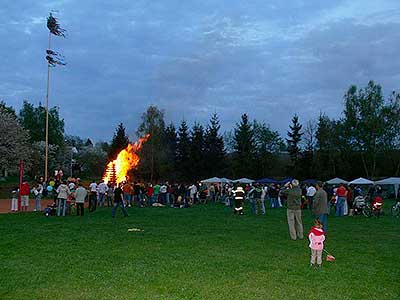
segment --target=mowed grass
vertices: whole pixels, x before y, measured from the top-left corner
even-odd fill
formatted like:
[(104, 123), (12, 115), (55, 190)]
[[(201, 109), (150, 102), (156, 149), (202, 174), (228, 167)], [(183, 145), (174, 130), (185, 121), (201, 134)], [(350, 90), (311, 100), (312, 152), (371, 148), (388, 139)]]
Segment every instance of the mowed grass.
[[(48, 218), (36, 213), (0, 215), (0, 299), (188, 299), (399, 299), (400, 291), (400, 219), (389, 216), (368, 219), (362, 216), (338, 218), (330, 216), (326, 247), (336, 258), (335, 262), (324, 262), (321, 270), (311, 269), (309, 265), (310, 256), (307, 240), (291, 241), (288, 235), (285, 209), (269, 210), (266, 216), (234, 216), (229, 209), (220, 204), (205, 206), (198, 206), (188, 209), (156, 208), (129, 208), (130, 217), (124, 219), (120, 211), (115, 219), (110, 218), (111, 210), (107, 208), (101, 209), (82, 218), (71, 216), (63, 218), (52, 217)], [(313, 219), (306, 210), (303, 215), (303, 222), (307, 232)], [(142, 228), (144, 232), (128, 232), (128, 228)]]

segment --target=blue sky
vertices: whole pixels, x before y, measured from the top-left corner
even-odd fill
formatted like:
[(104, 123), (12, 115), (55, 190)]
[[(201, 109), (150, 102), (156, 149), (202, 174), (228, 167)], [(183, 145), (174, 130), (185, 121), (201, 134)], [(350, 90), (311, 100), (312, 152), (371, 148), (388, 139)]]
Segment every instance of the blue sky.
[(220, 118), (223, 130), (230, 130), (245, 111), (253, 118), (268, 123), (285, 136), (292, 114), (299, 113), (301, 123), (317, 118), (321, 111), (338, 119), (343, 107), (343, 95), (351, 83), (364, 87), (371, 78), (383, 86), (385, 94), (400, 89), (400, 60), (397, 55), (400, 48), (400, 0), (343, 0), (321, 1), (317, 0), (267, 1), (263, 0), (243, 1), (224, 0), (216, 1), (169, 0), (165, 1), (96, 1), (58, 0), (49, 1), (3, 0), (0, 9), (1, 66), (0, 79), (0, 99), (18, 109), (25, 98), (36, 104), (45, 102), (47, 65), (43, 55), (47, 45), (46, 17), (50, 10), (57, 10), (61, 24), (68, 32), (68, 39), (53, 38), (53, 49), (64, 53), (68, 66), (52, 69), (50, 105), (60, 107), (60, 114), (65, 120), (67, 133), (97, 140), (110, 140), (118, 122), (123, 122), (131, 134), (136, 130), (142, 114), (151, 103), (165, 110), (167, 122), (179, 123), (184, 117), (191, 124), (195, 121), (206, 124), (211, 114), (216, 111)]

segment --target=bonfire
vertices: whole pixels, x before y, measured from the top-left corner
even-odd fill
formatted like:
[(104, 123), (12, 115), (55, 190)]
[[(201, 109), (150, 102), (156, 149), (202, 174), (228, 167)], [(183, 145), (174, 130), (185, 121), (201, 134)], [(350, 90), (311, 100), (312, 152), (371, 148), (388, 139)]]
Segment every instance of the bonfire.
[(112, 182), (119, 183), (123, 182), (127, 180), (127, 175), (129, 171), (135, 169), (139, 165), (140, 159), (138, 152), (142, 147), (143, 143), (147, 141), (150, 136), (148, 133), (147, 135), (141, 138), (133, 144), (129, 144), (126, 148), (120, 151), (116, 159), (108, 163), (103, 177), (104, 182), (107, 183)]

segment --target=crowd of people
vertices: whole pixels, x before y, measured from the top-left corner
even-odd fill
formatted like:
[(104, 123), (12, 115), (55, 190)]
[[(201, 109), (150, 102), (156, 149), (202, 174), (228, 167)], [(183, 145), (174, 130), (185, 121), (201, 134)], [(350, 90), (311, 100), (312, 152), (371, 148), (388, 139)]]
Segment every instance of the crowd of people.
[[(58, 214), (64, 215), (70, 212), (71, 204), (81, 203), (87, 196), (90, 212), (96, 211), (97, 207), (114, 206), (114, 202), (119, 202), (119, 194), (115, 195), (115, 191), (118, 187), (122, 190), (121, 197), (121, 203), (126, 207), (167, 206), (185, 208), (197, 203), (222, 202), (227, 206), (236, 207), (234, 212), (238, 213), (243, 205), (235, 204), (235, 193), (243, 193), (243, 201), (248, 200), (250, 204), (250, 210), (252, 214), (266, 214), (266, 201), (268, 207), (272, 209), (287, 205), (286, 201), (287, 197), (285, 192), (292, 181), (283, 186), (279, 184), (260, 184), (256, 183), (243, 185), (226, 183), (203, 184), (199, 182), (191, 184), (171, 184), (167, 181), (157, 184), (125, 181), (119, 184), (92, 181), (87, 185), (87, 195), (80, 190), (76, 198), (76, 190), (83, 185), (79, 178), (64, 178), (62, 170), (60, 169), (55, 171), (55, 176), (45, 182), (42, 177), (30, 187), (26, 181), (22, 182), (21, 190), (14, 188), (12, 197), (11, 210), (17, 212), (17, 192), (21, 194), (21, 210), (26, 211), (29, 204), (30, 195), (34, 195), (35, 203), (35, 211), (42, 211), (41, 202), (42, 197), (53, 197), (57, 206)], [(355, 198), (363, 193), (360, 187), (347, 186), (343, 185), (337, 186), (323, 186), (328, 198), (328, 211), (334, 208), (337, 216), (350, 215), (354, 213), (353, 205)], [(314, 198), (317, 192), (318, 183), (299, 185), (300, 193), (300, 209), (312, 209)], [(382, 190), (378, 187), (368, 190), (369, 195), (379, 194)], [(240, 186), (241, 190), (236, 189)]]
[[(256, 183), (243, 185), (227, 183), (203, 184), (199, 182), (191, 184), (170, 184), (168, 181), (156, 184), (125, 181), (119, 184), (100, 182), (93, 180), (85, 188), (79, 178), (63, 178), (63, 173), (61, 169), (55, 172), (55, 176), (45, 182), (42, 177), (30, 187), (25, 180), (22, 185), (20, 192), (17, 187), (13, 192), (11, 204), (11, 211), (17, 211), (17, 192), (21, 194), (21, 210), (26, 211), (29, 204), (30, 195), (34, 195), (35, 211), (42, 211), (41, 199), (45, 197), (54, 199), (53, 209), (55, 208), (58, 215), (64, 216), (71, 213), (71, 208), (76, 208), (77, 214), (84, 215), (83, 205), (87, 199), (89, 212), (95, 212), (98, 206), (118, 207), (122, 208), (136, 206), (140, 207), (161, 206), (180, 208), (186, 208), (198, 203), (221, 202), (233, 209), (235, 214), (244, 214), (244, 200), (248, 201), (250, 205), (250, 213), (255, 214), (266, 214), (266, 204), (271, 209), (289, 205), (287, 192), (289, 185), (293, 185), (292, 181), (283, 186), (279, 184), (260, 184)], [(353, 203), (356, 197), (363, 193), (359, 187), (341, 185), (337, 187), (321, 186), (316, 183), (302, 186), (298, 185), (298, 194), (300, 209), (313, 209), (315, 197), (319, 188), (323, 188), (327, 195), (328, 214), (333, 208), (337, 216), (354, 215)], [(380, 187), (368, 191), (369, 195), (381, 193)]]
[[(260, 214), (265, 215), (267, 211), (266, 206), (272, 209), (286, 207), (287, 220), (290, 239), (295, 240), (303, 240), (303, 235), (302, 210), (310, 210), (311, 214), (315, 219), (314, 224), (307, 236), (310, 240), (311, 256), (311, 265), (320, 266), (324, 240), (328, 227), (328, 216), (334, 208), (336, 217), (350, 216), (354, 214), (353, 204), (356, 198), (366, 193), (358, 186), (346, 186), (342, 184), (337, 187), (324, 185), (322, 182), (300, 185), (299, 181), (295, 179), (282, 186), (278, 184), (235, 184), (227, 183), (203, 184), (199, 182), (191, 184), (170, 184), (168, 181), (156, 184), (125, 181), (118, 184), (103, 181), (97, 182), (93, 180), (85, 186), (79, 178), (64, 178), (62, 169), (56, 171), (54, 177), (45, 182), (42, 177), (30, 187), (27, 181), (23, 181), (21, 188), (15, 188), (12, 193), (11, 208), (12, 212), (18, 210), (17, 200), (19, 192), (21, 199), (21, 210), (26, 212), (29, 205), (30, 195), (34, 195), (35, 211), (42, 211), (41, 203), (42, 197), (53, 198), (54, 202), (43, 209), (46, 216), (54, 215), (63, 216), (74, 214), (84, 217), (85, 205), (88, 201), (88, 212), (95, 212), (98, 207), (112, 207), (111, 216), (115, 217), (117, 209), (120, 207), (124, 216), (129, 216), (127, 207), (156, 207), (163, 206), (177, 208), (187, 208), (197, 204), (205, 204), (209, 202), (221, 202), (232, 209), (234, 214), (241, 215), (245, 214), (245, 202), (249, 201), (251, 214)], [(368, 190), (367, 194), (373, 199), (373, 205), (382, 204), (382, 189), (378, 186)]]

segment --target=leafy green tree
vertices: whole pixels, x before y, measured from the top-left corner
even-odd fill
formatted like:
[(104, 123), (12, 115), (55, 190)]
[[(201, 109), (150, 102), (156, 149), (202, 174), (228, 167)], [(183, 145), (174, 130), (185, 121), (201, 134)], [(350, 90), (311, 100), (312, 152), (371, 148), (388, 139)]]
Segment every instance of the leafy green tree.
[[(25, 129), (29, 131), (30, 141), (33, 142), (45, 141), (46, 109), (41, 104), (37, 107), (30, 103), (25, 100), (19, 114), (20, 122)], [(56, 145), (60, 147), (64, 144), (64, 120), (60, 118), (57, 107), (49, 108), (49, 144)]]
[(263, 122), (259, 122), (255, 120), (253, 124), (255, 144), (256, 148), (257, 165), (257, 177), (261, 177), (272, 176), (276, 170), (276, 166), (278, 163), (278, 158), (277, 153), (285, 149), (285, 145), (284, 142), (277, 131), (270, 130), (270, 127)]
[[(30, 143), (32, 144), (32, 155), (30, 171), (29, 173), (33, 176), (43, 176), (45, 161), (45, 141), (41, 141), (37, 142)], [(53, 171), (63, 165), (64, 157), (67, 154), (62, 150), (66, 150), (64, 146), (61, 150), (61, 146), (49, 144), (48, 153), (48, 164), (49, 176), (52, 177), (54, 173)], [(62, 170), (66, 170), (65, 168)]]
[(96, 143), (95, 147), (97, 147), (101, 149), (106, 153), (108, 153), (110, 148), (110, 144), (108, 142), (104, 141), (100, 141)]
[(319, 119), (318, 117), (317, 127), (315, 135), (316, 139), (316, 160), (317, 170), (318, 170), (316, 175), (318, 178), (327, 180), (329, 177), (333, 177), (338, 176), (337, 162), (338, 160), (339, 148), (337, 147), (339, 138), (336, 134), (336, 123), (324, 114), (320, 114)]
[(234, 146), (233, 163), (234, 175), (237, 177), (252, 177), (256, 176), (255, 166), (256, 162), (256, 144), (253, 127), (251, 123), (249, 122), (247, 114), (242, 114), (240, 123), (236, 124), (236, 128), (234, 130)]
[(386, 103), (382, 94), (382, 87), (371, 80), (365, 88), (359, 89), (355, 86), (351, 86), (344, 97), (345, 104), (343, 124), (344, 128), (344, 136), (346, 140), (348, 148), (352, 151), (358, 153), (360, 156), (365, 176), (370, 177), (376, 176), (377, 172), (377, 158), (380, 151), (387, 146), (395, 143), (396, 137), (398, 130), (394, 126), (399, 123), (398, 106), (398, 101)]
[(8, 106), (4, 101), (0, 101), (0, 109), (1, 109), (6, 112), (12, 114), (16, 119), (17, 117), (15, 110), (12, 106)]
[(316, 150), (316, 137), (317, 125), (314, 120), (309, 120), (306, 124), (303, 133), (302, 139), (304, 151), (302, 153), (300, 159), (300, 163), (299, 174), (300, 178), (313, 178), (317, 177), (316, 170), (315, 154)]
[(392, 174), (395, 176), (400, 176), (400, 108), (400, 94), (396, 92), (392, 92), (389, 97), (387, 105), (383, 108), (383, 113), (385, 128), (384, 134), (381, 139), (382, 145), (382, 150), (380, 164), (382, 170), (380, 174), (384, 176), (387, 175)]
[(77, 176), (87, 178), (101, 178), (104, 172), (104, 168), (108, 162), (107, 152), (103, 150), (101, 144), (96, 144), (95, 146), (87, 147), (87, 146), (80, 149), (76, 155), (76, 160), (79, 167), (74, 170), (74, 175)]
[(65, 142), (68, 146), (69, 145), (73, 147), (77, 147), (75, 148), (80, 149), (83, 147), (84, 147), (84, 140), (78, 136), (66, 135), (65, 136)]
[(223, 137), (219, 134), (220, 126), (218, 116), (215, 112), (211, 117), (210, 121), (205, 132), (204, 141), (204, 149), (203, 153), (204, 161), (204, 166), (205, 166), (203, 175), (206, 177), (222, 176), (226, 167), (226, 163), (225, 159), (226, 155)]
[(165, 152), (165, 139), (164, 135), (165, 129), (164, 112), (155, 106), (149, 106), (146, 111), (142, 115), (140, 124), (137, 131), (137, 135), (140, 137), (150, 134), (148, 141), (144, 143), (141, 152), (141, 160), (138, 172), (141, 176), (151, 181), (158, 180), (165, 176), (167, 155)]
[[(120, 151), (127, 147), (129, 143), (129, 139), (125, 131), (125, 127), (124, 127), (123, 123), (120, 123), (117, 128), (112, 139), (110, 147), (108, 154), (108, 158), (111, 160), (116, 159), (117, 156)], [(88, 139), (90, 142), (86, 141), (85, 146), (90, 146), (90, 143), (93, 147), (93, 145), (90, 140)]]

